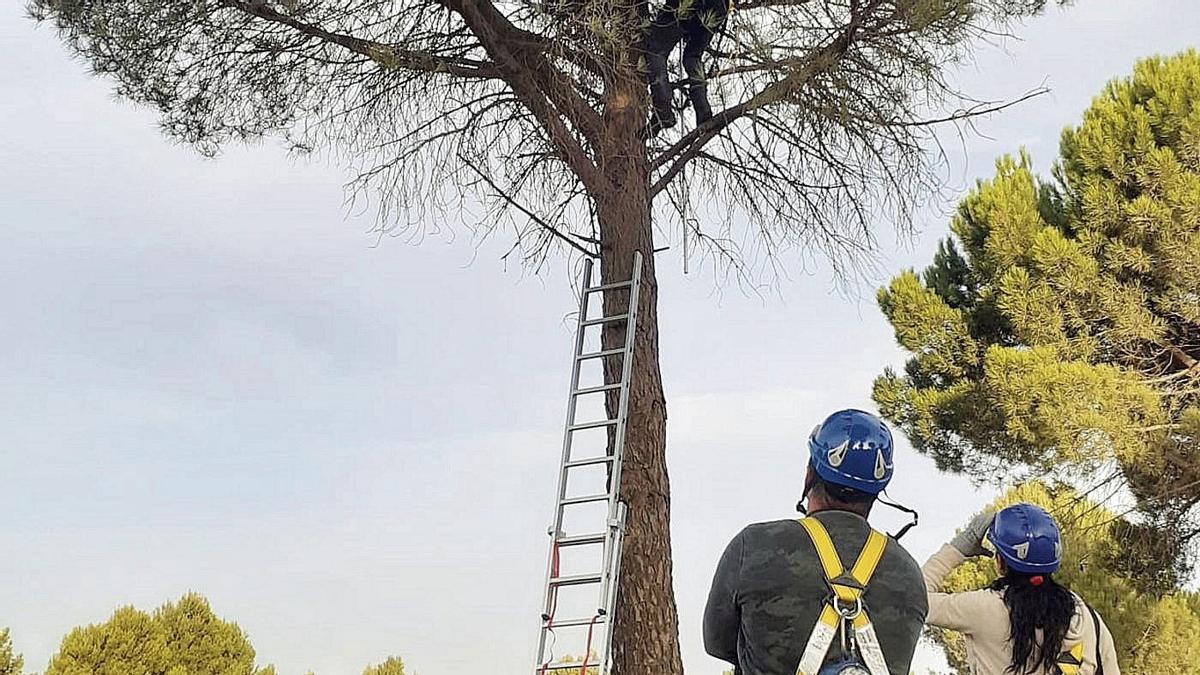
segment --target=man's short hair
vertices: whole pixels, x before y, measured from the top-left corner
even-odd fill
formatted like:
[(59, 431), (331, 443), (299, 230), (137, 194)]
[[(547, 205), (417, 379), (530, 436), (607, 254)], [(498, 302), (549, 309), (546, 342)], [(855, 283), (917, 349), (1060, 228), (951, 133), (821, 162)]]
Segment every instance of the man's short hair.
[(820, 490), (828, 500), (845, 504), (862, 506), (871, 503), (877, 499), (877, 495), (832, 483), (818, 476), (814, 476), (813, 490)]

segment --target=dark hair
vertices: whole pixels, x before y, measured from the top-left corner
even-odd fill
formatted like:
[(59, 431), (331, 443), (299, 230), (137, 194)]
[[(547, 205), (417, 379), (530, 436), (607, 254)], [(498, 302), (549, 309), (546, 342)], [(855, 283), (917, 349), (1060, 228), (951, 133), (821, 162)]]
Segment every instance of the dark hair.
[[(1036, 585), (1029, 580), (1033, 577), (1008, 570), (1006, 574), (991, 584), (990, 588), (1001, 593), (1005, 604), (1009, 611), (1012, 652), (1011, 663), (1006, 671), (1019, 675), (1041, 672), (1052, 672), (1063, 650), (1063, 643), (1076, 611), (1076, 599), (1069, 589), (1055, 582), (1050, 575), (1042, 575), (1043, 582)], [(1035, 633), (1039, 628), (1042, 632), (1042, 641), (1038, 643)]]
[(811, 489), (819, 490), (832, 502), (861, 507), (876, 500), (876, 495), (832, 483), (818, 476), (814, 474), (814, 481)]

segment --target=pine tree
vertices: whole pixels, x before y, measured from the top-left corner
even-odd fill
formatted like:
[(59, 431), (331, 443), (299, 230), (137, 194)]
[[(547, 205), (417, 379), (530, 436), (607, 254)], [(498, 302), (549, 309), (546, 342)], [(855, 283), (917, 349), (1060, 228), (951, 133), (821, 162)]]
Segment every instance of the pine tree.
[(45, 675), (126, 675), (133, 673), (148, 675), (267, 675), (274, 672), (273, 666), (259, 670), (254, 667), (255, 652), (244, 632), (235, 624), (218, 618), (202, 596), (191, 592), (174, 603), (167, 603), (151, 614), (126, 606), (118, 609), (107, 622), (74, 629), (63, 640), (58, 653), (52, 657)]
[[(638, 325), (635, 332), (621, 496), (628, 510), (613, 650), (614, 673), (676, 675), (682, 673), (672, 581), (669, 480), (666, 463), (666, 401), (659, 364), (657, 250), (682, 228), (717, 266), (743, 276), (756, 260), (778, 271), (778, 255), (823, 252), (838, 270), (858, 270), (874, 248), (873, 226), (882, 211), (907, 230), (915, 202), (941, 181), (932, 157), (931, 105), (947, 104), (958, 121), (987, 111), (949, 83), (946, 68), (968, 56), (973, 37), (1004, 31), (1042, 9), (1050, 0), (741, 0), (709, 82), (718, 110), (708, 122), (649, 140), (644, 34), (660, 3), (646, 0), (194, 0), (28, 0), (33, 17), (53, 22), (64, 42), (96, 72), (114, 81), (118, 95), (156, 110), (168, 135), (213, 155), (225, 144), (276, 136), (301, 153), (315, 150), (349, 166), (353, 193), (379, 207), (379, 234), (421, 235), (446, 215), (482, 236), (498, 232), (516, 235), (510, 253), (537, 270), (555, 252), (596, 257), (604, 283), (628, 280), (636, 251), (644, 260)], [(628, 305), (627, 291), (609, 289), (602, 300), (610, 315)], [(604, 350), (620, 347), (625, 330), (612, 322), (601, 331)], [(620, 356), (605, 358), (606, 382), (615, 382)], [(616, 394), (606, 392), (608, 417), (615, 417)]]
[(374, 666), (369, 666), (364, 670), (362, 675), (406, 675), (402, 660), (398, 657), (388, 657), (384, 662)]
[(1146, 588), (1171, 589), (1187, 569), (1186, 544), (1196, 532), (1187, 518), (1200, 496), (1200, 56), (1192, 50), (1174, 57), (1139, 61), (1131, 77), (1111, 82), (1085, 113), (1081, 125), (1064, 130), (1052, 181), (1035, 176), (1028, 155), (999, 159), (994, 178), (983, 181), (963, 200), (951, 225), (953, 237), (942, 244), (925, 273), (905, 272), (878, 293), (879, 303), (900, 342), (912, 355), (902, 374), (889, 369), (875, 383), (873, 395), (885, 416), (901, 426), (918, 450), (934, 458), (940, 468), (987, 480), (1017, 473), (1095, 478), (1098, 467), (1117, 466), (1113, 477), (1132, 489), (1142, 514), (1124, 525), (1127, 568)]
[(0, 675), (22, 675), (24, 663), (22, 655), (14, 652), (11, 638), (10, 629), (0, 629)]

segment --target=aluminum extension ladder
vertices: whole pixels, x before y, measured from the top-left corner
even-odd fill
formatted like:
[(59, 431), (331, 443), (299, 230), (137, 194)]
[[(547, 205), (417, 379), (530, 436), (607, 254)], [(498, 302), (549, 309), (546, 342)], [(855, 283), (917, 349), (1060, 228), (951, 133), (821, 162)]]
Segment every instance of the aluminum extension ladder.
[[(544, 584), (544, 599), (534, 675), (608, 675), (611, 667), (612, 619), (617, 599), (626, 506), (620, 499), (621, 472), (624, 453), (634, 343), (642, 269), (642, 255), (635, 252), (631, 278), (627, 281), (592, 285), (593, 261), (587, 259), (582, 276), (579, 310), (553, 525), (548, 529), (552, 539)], [(562, 588), (587, 586), (598, 587), (597, 603), (586, 608), (592, 614), (561, 618), (556, 615)], [(607, 503), (607, 518), (579, 534), (564, 533), (564, 521), (570, 506)], [(581, 397), (592, 395), (608, 397), (613, 390), (619, 391), (616, 417), (580, 422), (577, 418), (577, 407)], [(620, 355), (620, 378), (616, 381), (582, 386), (581, 364), (593, 359), (607, 359)], [(621, 322), (625, 323), (622, 347), (586, 352), (586, 331), (591, 327), (603, 328)], [(628, 288), (628, 303), (625, 313), (588, 318), (589, 305), (593, 298), (606, 292)], [(607, 467), (605, 486), (598, 492), (576, 495), (569, 493), (573, 469)], [(560, 557), (565, 549), (586, 553), (601, 545), (599, 569), (569, 574), (560, 573)], [(600, 454), (593, 451), (587, 456), (575, 456), (577, 432), (598, 429), (613, 430), (612, 454), (608, 454), (608, 435)], [(562, 660), (573, 651), (568, 645), (559, 645), (556, 628), (580, 631), (586, 628), (587, 638), (574, 648), (574, 660)]]

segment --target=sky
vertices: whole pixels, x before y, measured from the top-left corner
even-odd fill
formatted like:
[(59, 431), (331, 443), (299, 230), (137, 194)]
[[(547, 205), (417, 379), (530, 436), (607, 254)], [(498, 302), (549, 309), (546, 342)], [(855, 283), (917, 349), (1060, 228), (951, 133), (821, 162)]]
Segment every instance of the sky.
[[(67, 53), (50, 30), (25, 20), (18, 1), (0, 9), (0, 328), (0, 619), (33, 669), (42, 669), (65, 633), (76, 625), (102, 621), (120, 604), (149, 609), (194, 590), (247, 631), (263, 663), (275, 663), (284, 675), (354, 673), (395, 653), (421, 675), (531, 671), (571, 352), (572, 278), (564, 262), (536, 277), (500, 260), (508, 241), (478, 242), (450, 221), (418, 244), (369, 237), (371, 217), (344, 206), (346, 172), (320, 160), (295, 161), (275, 143), (230, 148), (210, 161), (160, 135), (152, 114), (122, 101)], [(955, 75), (967, 92), (996, 101), (1045, 85), (1051, 94), (987, 119), (951, 153), (949, 198), (919, 214), (920, 236), (902, 242), (883, 235), (882, 274), (842, 294), (823, 265), (793, 274), (770, 294), (750, 295), (694, 272), (684, 277), (678, 250), (660, 253), (662, 366), (668, 402), (675, 575), (684, 663), (690, 675), (718, 674), (724, 666), (703, 653), (699, 621), (713, 568), (728, 539), (749, 522), (791, 516), (804, 471), (806, 433), (824, 414), (840, 407), (870, 407), (870, 381), (905, 358), (871, 298), (887, 275), (928, 263), (954, 201), (1003, 154), (1026, 147), (1044, 172), (1054, 157), (1061, 128), (1074, 121), (1108, 79), (1128, 73), (1135, 58), (1187, 48), (1200, 34), (1200, 13), (1190, 0), (1083, 0), (1020, 27), (1021, 39), (984, 47)], [(924, 515), (903, 543), (922, 561), (1001, 488), (940, 474), (901, 439), (891, 495)], [(940, 668), (936, 650), (922, 646), (916, 666)]]

